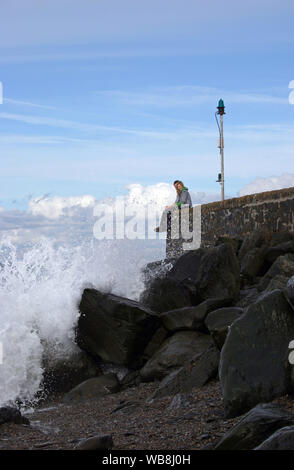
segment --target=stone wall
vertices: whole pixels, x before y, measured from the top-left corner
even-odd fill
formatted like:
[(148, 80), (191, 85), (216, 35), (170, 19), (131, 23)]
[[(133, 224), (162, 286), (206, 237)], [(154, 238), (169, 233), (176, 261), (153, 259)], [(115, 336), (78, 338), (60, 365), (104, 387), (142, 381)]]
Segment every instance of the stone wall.
[(294, 187), (254, 194), (236, 198), (228, 199), (223, 202), (221, 201), (201, 205), (201, 246), (211, 246), (218, 236), (238, 236), (242, 237), (250, 233), (254, 230), (263, 229), (271, 232), (284, 231), (294, 231)]

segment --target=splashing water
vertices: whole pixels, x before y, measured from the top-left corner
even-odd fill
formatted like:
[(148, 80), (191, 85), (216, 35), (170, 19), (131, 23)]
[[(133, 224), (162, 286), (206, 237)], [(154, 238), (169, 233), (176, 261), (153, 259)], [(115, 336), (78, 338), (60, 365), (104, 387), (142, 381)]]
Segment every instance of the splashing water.
[(0, 367), (0, 406), (13, 403), (16, 399), (33, 402), (35, 394), (39, 391), (44, 371), (42, 367), (44, 356), (47, 363), (51, 365), (61, 360), (70, 358), (78, 349), (74, 341), (74, 329), (79, 316), (78, 306), (84, 287), (89, 286), (137, 300), (143, 287), (141, 268), (148, 262), (163, 257), (162, 244), (147, 247), (143, 240), (93, 240), (80, 246), (56, 246), (51, 239), (43, 238), (32, 246), (21, 248), (3, 238), (0, 253), (0, 290), (1, 294), (0, 315), (0, 342), (2, 343), (3, 357)]

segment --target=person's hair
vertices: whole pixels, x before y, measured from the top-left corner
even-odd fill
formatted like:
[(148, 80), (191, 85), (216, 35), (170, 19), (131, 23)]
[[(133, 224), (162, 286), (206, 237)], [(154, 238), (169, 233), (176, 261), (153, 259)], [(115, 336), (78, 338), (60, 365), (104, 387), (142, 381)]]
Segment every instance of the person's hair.
[(173, 184), (174, 185), (177, 183), (179, 183), (183, 185), (184, 187), (184, 183), (183, 182), (179, 180), (175, 180)]

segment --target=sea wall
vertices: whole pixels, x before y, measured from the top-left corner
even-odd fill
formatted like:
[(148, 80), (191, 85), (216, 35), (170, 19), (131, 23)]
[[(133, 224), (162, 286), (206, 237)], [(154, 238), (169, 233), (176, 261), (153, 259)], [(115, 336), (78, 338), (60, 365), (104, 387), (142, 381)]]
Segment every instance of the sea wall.
[(294, 187), (259, 193), (244, 196), (206, 204), (201, 205), (201, 246), (211, 246), (218, 236), (244, 237), (253, 231), (261, 229), (271, 232), (294, 231)]
[[(233, 198), (201, 205), (201, 247), (207, 247), (212, 246), (217, 238), (221, 236), (238, 237), (243, 237), (255, 230), (263, 230), (271, 232), (294, 231), (294, 187), (290, 187), (273, 191), (259, 193)], [(183, 252), (181, 248), (177, 246), (176, 252), (173, 246), (176, 242), (177, 245), (182, 244), (178, 241), (170, 240), (170, 233), (167, 234), (166, 254), (167, 258), (178, 256)]]

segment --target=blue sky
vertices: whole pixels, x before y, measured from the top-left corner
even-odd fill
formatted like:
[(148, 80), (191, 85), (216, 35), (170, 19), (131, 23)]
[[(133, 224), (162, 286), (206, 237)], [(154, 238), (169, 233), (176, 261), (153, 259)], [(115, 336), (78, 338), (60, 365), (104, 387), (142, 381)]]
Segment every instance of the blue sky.
[(220, 168), (220, 159), (217, 147), (218, 133), (214, 115), (218, 99), (223, 98), (226, 106), (225, 127), (225, 197), (235, 197), (257, 180), (257, 190), (270, 187), (293, 185), (294, 106), (289, 103), (289, 82), (294, 79), (293, 60), (294, 41), (293, 28), (294, 3), (286, 0), (233, 1), (161, 0), (145, 2), (133, 0), (11, 0), (1, 2), (0, 27), (0, 80), (3, 84), (3, 103), (0, 108), (0, 205), (5, 209), (26, 209), (30, 199), (45, 195), (66, 197), (90, 194), (97, 198), (124, 194), (128, 184), (138, 183), (144, 186), (181, 179), (190, 189), (210, 194), (220, 192), (220, 187), (215, 181)]

